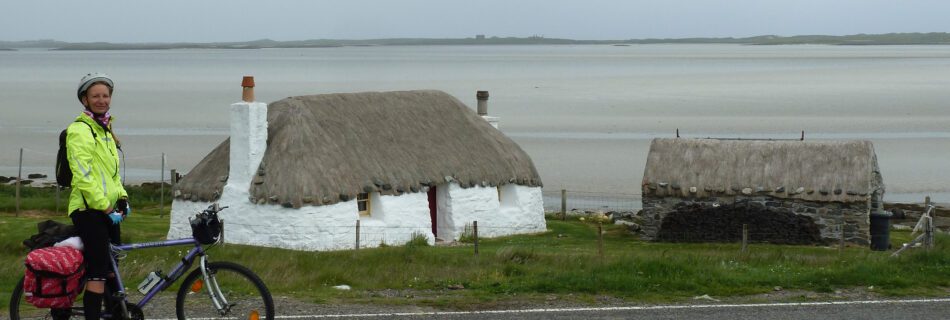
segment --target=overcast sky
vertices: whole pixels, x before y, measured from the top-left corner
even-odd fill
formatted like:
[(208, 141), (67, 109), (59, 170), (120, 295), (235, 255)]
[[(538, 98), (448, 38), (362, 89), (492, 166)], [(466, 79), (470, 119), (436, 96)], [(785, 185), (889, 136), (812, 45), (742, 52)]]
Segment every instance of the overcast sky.
[(741, 37), (769, 34), (786, 36), (808, 34), (841, 35), (863, 33), (920, 32), (950, 32), (950, 1), (944, 0), (593, 0), (302, 0), (171, 0), (149, 1), (109, 0), (12, 0), (3, 2), (0, 20), (0, 41), (47, 39), (75, 42), (179, 42), (245, 41), (267, 38), (277, 40), (392, 38), (396, 37), (459, 38), (483, 34), (490, 36), (522, 36), (540, 35), (552, 38), (590, 39), (674, 38), (691, 37)]

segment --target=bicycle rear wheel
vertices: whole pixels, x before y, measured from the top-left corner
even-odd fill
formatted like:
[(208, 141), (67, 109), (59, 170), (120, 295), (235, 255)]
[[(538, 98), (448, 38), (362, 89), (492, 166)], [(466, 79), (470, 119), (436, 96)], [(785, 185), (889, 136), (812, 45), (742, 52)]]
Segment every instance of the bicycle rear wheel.
[(176, 302), (176, 311), (178, 319), (241, 319), (256, 320), (263, 319), (274, 320), (274, 307), (271, 295), (261, 279), (250, 270), (240, 265), (228, 262), (213, 262), (208, 264), (206, 268), (207, 278), (204, 277), (200, 268), (193, 271), (185, 278), (178, 292)]
[(73, 311), (79, 308), (67, 309), (38, 308), (27, 302), (25, 299), (23, 288), (23, 278), (21, 277), (11, 294), (9, 306), (9, 316), (11, 320), (28, 320), (39, 319), (62, 320), (73, 318), (76, 319), (82, 318), (81, 314)]

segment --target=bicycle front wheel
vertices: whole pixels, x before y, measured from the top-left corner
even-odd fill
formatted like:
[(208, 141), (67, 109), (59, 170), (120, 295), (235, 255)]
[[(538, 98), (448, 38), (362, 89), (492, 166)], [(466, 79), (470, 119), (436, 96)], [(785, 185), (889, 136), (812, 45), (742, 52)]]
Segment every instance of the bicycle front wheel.
[(260, 278), (250, 270), (240, 265), (228, 262), (213, 262), (206, 265), (205, 273), (208, 277), (204, 276), (200, 267), (189, 274), (183, 282), (178, 292), (176, 302), (176, 312), (179, 320), (192, 319), (237, 319), (258, 320), (263, 319), (274, 320), (274, 310), (273, 301), (270, 293)]
[(23, 280), (22, 276), (11, 294), (9, 306), (9, 316), (11, 320), (51, 319), (56, 320), (64, 320), (76, 315), (73, 309), (61, 309), (39, 308), (36, 307), (26, 301), (23, 288)]

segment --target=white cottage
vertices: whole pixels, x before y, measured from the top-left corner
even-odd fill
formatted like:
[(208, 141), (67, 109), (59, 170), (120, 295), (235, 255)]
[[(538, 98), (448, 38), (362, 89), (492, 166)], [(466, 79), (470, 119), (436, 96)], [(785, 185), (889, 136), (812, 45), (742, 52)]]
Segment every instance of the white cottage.
[(189, 237), (188, 218), (215, 201), (230, 208), (222, 212), (226, 242), (301, 250), (327, 250), (353, 248), (358, 242), (361, 247), (402, 244), (421, 234), (431, 245), (437, 240), (456, 241), (477, 221), (479, 236), (489, 237), (546, 231), (542, 202), (541, 181), (529, 156), (515, 143), (495, 128), (497, 118), (485, 118), (483, 108), (488, 92), (479, 92), (479, 115), (452, 96), (440, 91), (403, 91), (330, 94), (292, 97), (272, 103), (244, 102), (231, 105), (231, 136), (212, 151), (176, 184), (168, 238)]

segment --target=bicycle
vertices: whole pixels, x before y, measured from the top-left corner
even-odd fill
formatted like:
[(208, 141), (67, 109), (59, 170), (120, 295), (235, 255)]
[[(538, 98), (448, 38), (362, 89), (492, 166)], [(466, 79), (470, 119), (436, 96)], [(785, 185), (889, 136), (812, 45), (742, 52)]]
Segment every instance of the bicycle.
[[(274, 320), (274, 308), (272, 296), (262, 280), (248, 268), (232, 262), (209, 262), (206, 251), (221, 242), (223, 225), (216, 214), (226, 208), (214, 203), (196, 216), (192, 223), (193, 237), (189, 238), (112, 246), (112, 270), (120, 291), (111, 293), (107, 291), (107, 302), (102, 313), (102, 319), (121, 320), (145, 320), (142, 308), (161, 292), (169, 288), (188, 271), (197, 260), (199, 266), (186, 275), (175, 297), (177, 319), (226, 319)], [(166, 276), (153, 272), (146, 281), (155, 280), (139, 290), (145, 295), (137, 304), (129, 302), (116, 261), (125, 257), (127, 251), (142, 249), (185, 245), (194, 245), (181, 260)], [(9, 308), (10, 320), (31, 319), (65, 319), (83, 316), (82, 306), (74, 306), (69, 309), (59, 309), (37, 308), (26, 302), (22, 277), (12, 292)]]

